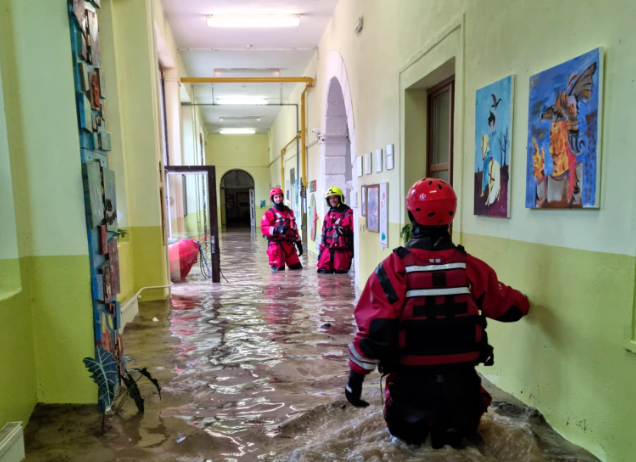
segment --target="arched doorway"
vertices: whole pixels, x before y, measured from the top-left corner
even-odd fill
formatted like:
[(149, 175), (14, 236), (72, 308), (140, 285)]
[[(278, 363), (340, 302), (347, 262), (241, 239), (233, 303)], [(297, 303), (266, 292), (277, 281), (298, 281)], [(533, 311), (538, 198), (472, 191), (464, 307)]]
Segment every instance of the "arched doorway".
[[(355, 129), (349, 84), (343, 60), (339, 53), (334, 51), (330, 53), (328, 59), (323, 98), (323, 119), (321, 129), (321, 172), (318, 191), (324, 193), (329, 186), (338, 186), (345, 192), (345, 201), (354, 211), (355, 230), (358, 230), (358, 207), (357, 178), (354, 174), (354, 165), (356, 160), (355, 137)], [(358, 266), (359, 262), (359, 238), (358, 233), (354, 231), (355, 260), (353, 264), (354, 271)], [(318, 206), (324, 216), (326, 204), (321, 199)], [(359, 272), (355, 271), (356, 284), (359, 285)]]
[(255, 209), (254, 180), (250, 174), (242, 170), (235, 169), (227, 172), (223, 175), (220, 185), (221, 193), (221, 217), (222, 225), (228, 228), (245, 227), (253, 227), (256, 225), (255, 220)]

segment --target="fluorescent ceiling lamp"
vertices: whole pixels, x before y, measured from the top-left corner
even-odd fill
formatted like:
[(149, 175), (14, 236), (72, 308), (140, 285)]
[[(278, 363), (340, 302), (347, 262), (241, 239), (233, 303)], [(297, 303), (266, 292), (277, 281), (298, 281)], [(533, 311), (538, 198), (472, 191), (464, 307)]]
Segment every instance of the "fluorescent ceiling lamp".
[(280, 75), (280, 69), (274, 68), (216, 68), (214, 71), (214, 76), (217, 77), (223, 76), (224, 77), (260, 77), (264, 76), (279, 77)]
[(209, 27), (232, 28), (265, 28), (288, 27), (296, 27), (300, 25), (300, 15), (217, 15), (207, 15), (207, 23)]
[(251, 134), (255, 134), (255, 129), (249, 128), (229, 128), (225, 129), (220, 129), (220, 134)]
[(216, 100), (216, 104), (221, 105), (267, 105), (268, 101), (266, 99), (254, 98), (220, 98)]

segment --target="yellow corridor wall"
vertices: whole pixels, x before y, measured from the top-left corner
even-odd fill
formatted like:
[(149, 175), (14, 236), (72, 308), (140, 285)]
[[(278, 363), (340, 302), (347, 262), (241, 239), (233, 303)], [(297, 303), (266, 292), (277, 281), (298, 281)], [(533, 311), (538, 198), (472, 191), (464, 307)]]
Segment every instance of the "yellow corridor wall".
[[(537, 0), (532, 2), (442, 0), (386, 2), (381, 0), (347, 0), (339, 2), (305, 75), (316, 78), (316, 87), (308, 92), (307, 128), (324, 127), (323, 97), (328, 83), (327, 70), (330, 53), (337, 52), (344, 62), (351, 95), (357, 157), (394, 143), (396, 155), (396, 169), (359, 177), (358, 184), (389, 182), (389, 249), (380, 250), (378, 234), (366, 232), (364, 218), (359, 219), (360, 247), (360, 281), (362, 285), (381, 259), (400, 244), (398, 230), (407, 220), (403, 204), (406, 191), (414, 179), (425, 176), (425, 143), (418, 142), (414, 132), (422, 133), (425, 117), (415, 124), (426, 98), (412, 91), (416, 88), (425, 94), (444, 64), (454, 66), (456, 90), (453, 182), (460, 198), (453, 239), (493, 266), (502, 280), (526, 292), (532, 303), (531, 316), (512, 326), (490, 322), (490, 338), (496, 348), (496, 367), (482, 370), (491, 381), (543, 412), (550, 424), (570, 440), (590, 450), (603, 461), (626, 462), (633, 461), (633, 430), (636, 426), (636, 357), (631, 340), (633, 327), (636, 239), (636, 188), (634, 184), (636, 133), (631, 127), (631, 101), (636, 100), (636, 88), (631, 81), (636, 70), (632, 57), (636, 42), (631, 21), (636, 14), (636, 5), (633, 1), (595, 2)], [(600, 210), (530, 210), (525, 208), (525, 177), (529, 76), (601, 46), (605, 51)], [(515, 79), (512, 144), (511, 219), (497, 219), (473, 216), (475, 90), (514, 73)], [(280, 115), (274, 125), (270, 139), (282, 141), (294, 130), (293, 122)], [(309, 181), (320, 180), (320, 148), (309, 148)], [(363, 15), (365, 29), (358, 35), (352, 33), (350, 25)], [(270, 178), (278, 178), (280, 164), (273, 162)], [(297, 103), (300, 86), (288, 102)], [(570, 27), (563, 27), (563, 18), (571, 18)], [(272, 146), (272, 153), (281, 147), (277, 141)]]
[[(268, 196), (269, 190), (268, 143), (268, 134), (244, 135), (220, 135), (210, 134), (207, 139), (206, 160), (207, 165), (214, 165), (216, 169), (217, 193), (217, 201), (219, 224), (221, 223), (221, 197), (220, 183), (224, 174), (233, 169), (244, 170), (252, 176), (254, 183), (256, 206), (256, 222), (258, 227), (263, 215), (271, 204)], [(261, 208), (260, 203), (264, 200), (266, 204), (265, 208)]]

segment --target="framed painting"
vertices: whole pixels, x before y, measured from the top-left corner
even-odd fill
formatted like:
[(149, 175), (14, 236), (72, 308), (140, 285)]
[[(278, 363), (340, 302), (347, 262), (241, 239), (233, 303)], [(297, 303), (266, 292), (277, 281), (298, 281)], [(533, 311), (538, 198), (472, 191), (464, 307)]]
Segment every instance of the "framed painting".
[(97, 72), (89, 72), (88, 75), (89, 95), (92, 109), (100, 110), (100, 85), (99, 76)]
[(390, 170), (394, 168), (394, 146), (395, 145), (391, 144), (386, 146), (385, 151), (385, 156), (386, 170)]
[(363, 160), (362, 156), (358, 156), (356, 159), (357, 176), (360, 177), (364, 176), (363, 175)]
[(375, 184), (376, 185), (367, 185), (367, 230), (371, 232), (379, 232), (379, 185)]
[(370, 175), (372, 172), (372, 157), (371, 153), (365, 153), (364, 156), (364, 165), (365, 175)]
[(109, 262), (105, 262), (100, 268), (101, 273), (103, 278), (103, 294), (104, 296), (103, 301), (108, 302), (112, 299), (113, 295), (112, 290), (112, 282), (111, 277), (110, 266)]
[(384, 182), (379, 184), (379, 221), (380, 243), (381, 248), (388, 248), (388, 215), (389, 211), (388, 194), (388, 182)]
[(511, 174), (510, 170), (514, 80), (512, 75), (479, 89), (476, 94), (475, 135), (474, 190), (474, 214), (479, 216), (500, 217), (508, 218), (510, 214), (510, 182)]
[(601, 154), (600, 149), (601, 145), (603, 70), (604, 49), (598, 48), (530, 77), (528, 131), (527, 139), (526, 208), (555, 208), (566, 209), (599, 207)]
[(378, 172), (382, 172), (383, 166), (383, 149), (379, 149), (375, 151), (375, 171)]
[(361, 202), (360, 213), (362, 217), (367, 217), (367, 185), (362, 185), (361, 188)]

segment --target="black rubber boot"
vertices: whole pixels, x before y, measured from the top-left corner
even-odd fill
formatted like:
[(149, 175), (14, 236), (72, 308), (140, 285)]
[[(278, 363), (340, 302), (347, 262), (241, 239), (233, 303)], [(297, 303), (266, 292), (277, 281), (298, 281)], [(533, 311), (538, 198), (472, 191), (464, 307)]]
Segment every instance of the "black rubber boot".
[(317, 273), (322, 274), (329, 274), (332, 272), (323, 268), (321, 268), (317, 270)]
[(276, 267), (275, 265), (271, 265), (272, 270), (275, 271), (284, 271), (285, 269), (284, 265), (283, 267)]
[(289, 266), (289, 269), (292, 270), (299, 270), (303, 268), (302, 264), (300, 262)]
[(335, 270), (334, 273), (337, 274), (346, 274), (350, 271), (348, 270)]

